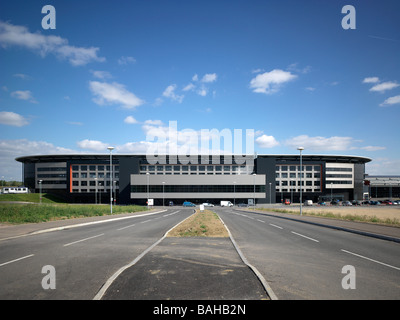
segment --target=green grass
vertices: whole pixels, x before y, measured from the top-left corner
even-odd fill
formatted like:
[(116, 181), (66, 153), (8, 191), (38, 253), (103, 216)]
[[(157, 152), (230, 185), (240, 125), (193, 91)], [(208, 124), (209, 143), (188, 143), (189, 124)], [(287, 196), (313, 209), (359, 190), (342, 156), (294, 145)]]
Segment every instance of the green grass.
[[(6, 201), (15, 201), (28, 202), (39, 203), (40, 201), (40, 194), (38, 193), (29, 193), (27, 194), (1, 194), (0, 197), (0, 203)], [(42, 203), (59, 203), (66, 202), (61, 198), (56, 196), (56, 195), (46, 193), (42, 193)]]
[[(39, 204), (16, 204), (0, 203), (0, 223), (17, 224), (45, 222), (55, 220), (62, 220), (75, 218), (109, 215), (110, 213), (110, 207), (106, 205), (85, 205), (45, 203)], [(127, 206), (113, 206), (113, 214), (125, 213), (143, 211), (147, 209), (145, 207), (133, 205)]]

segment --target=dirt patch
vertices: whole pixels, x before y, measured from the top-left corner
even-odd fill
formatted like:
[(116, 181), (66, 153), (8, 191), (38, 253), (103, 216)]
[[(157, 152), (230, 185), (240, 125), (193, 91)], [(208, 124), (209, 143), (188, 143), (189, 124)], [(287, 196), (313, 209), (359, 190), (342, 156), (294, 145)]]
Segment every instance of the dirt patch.
[(184, 221), (168, 233), (167, 237), (230, 237), (225, 227), (219, 218), (217, 214), (209, 210), (202, 211), (196, 209), (196, 213), (189, 218)]

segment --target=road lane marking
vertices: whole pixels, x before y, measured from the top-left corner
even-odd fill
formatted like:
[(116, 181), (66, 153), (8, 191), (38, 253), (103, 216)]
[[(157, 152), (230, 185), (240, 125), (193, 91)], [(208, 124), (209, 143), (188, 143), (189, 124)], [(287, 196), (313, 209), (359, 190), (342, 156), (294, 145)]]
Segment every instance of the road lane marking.
[(118, 231), (131, 227), (135, 226), (135, 224), (131, 224), (133, 225), (129, 225), (118, 229), (116, 230)]
[(151, 219), (141, 222), (141, 224), (146, 223), (152, 220), (153, 219)]
[(102, 236), (105, 234), (103, 233), (95, 236), (94, 236), (79, 240), (66, 244), (64, 244), (64, 247), (69, 246), (73, 244), (74, 244), (88, 240), (98, 237)]
[(257, 219), (256, 220), (260, 222), (265, 223), (265, 221)]
[(29, 255), (19, 258), (13, 260), (0, 264), (0, 267), (8, 264), (22, 260), (30, 257), (34, 256), (34, 254), (30, 254), (32, 255)]
[(277, 225), (269, 223), (269, 225), (275, 227), (276, 228), (283, 229), (283, 228)]
[(301, 234), (297, 233), (293, 231), (290, 232), (299, 236), (303, 237), (312, 241), (319, 242), (318, 240), (311, 238)]
[[(100, 289), (96, 295), (93, 299), (94, 300), (100, 300), (117, 277), (125, 270), (136, 264), (139, 261), (149, 252), (156, 246), (160, 243), (167, 237), (168, 233), (176, 227), (181, 223), (185, 221), (194, 215), (195, 214), (193, 214), (179, 222), (168, 230), (164, 235), (163, 237), (158, 240), (149, 247), (138, 256), (130, 263), (120, 268), (117, 272), (112, 275)], [(177, 211), (178, 212), (181, 210)]]
[(400, 268), (398, 267), (393, 266), (376, 260), (360, 255), (343, 249), (340, 250), (342, 251), (349, 254), (365, 259), (382, 265), (398, 270), (400, 270)]

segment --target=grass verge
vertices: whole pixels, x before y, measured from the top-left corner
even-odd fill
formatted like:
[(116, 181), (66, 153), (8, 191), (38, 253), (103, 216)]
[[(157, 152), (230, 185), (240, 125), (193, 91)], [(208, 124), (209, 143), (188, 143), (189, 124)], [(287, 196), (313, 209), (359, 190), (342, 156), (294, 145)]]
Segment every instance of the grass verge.
[[(81, 205), (59, 204), (52, 204), (42, 203), (41, 205), (35, 204), (18, 204), (0, 203), (0, 223), (13, 224), (34, 223), (58, 220), (106, 215), (110, 215), (110, 207), (105, 205)], [(113, 214), (136, 212), (146, 210), (146, 207), (132, 205), (130, 206), (113, 206)]]
[(168, 237), (230, 237), (225, 227), (219, 218), (217, 214), (209, 210), (202, 211), (196, 209), (196, 213), (189, 218), (184, 221), (168, 233)]

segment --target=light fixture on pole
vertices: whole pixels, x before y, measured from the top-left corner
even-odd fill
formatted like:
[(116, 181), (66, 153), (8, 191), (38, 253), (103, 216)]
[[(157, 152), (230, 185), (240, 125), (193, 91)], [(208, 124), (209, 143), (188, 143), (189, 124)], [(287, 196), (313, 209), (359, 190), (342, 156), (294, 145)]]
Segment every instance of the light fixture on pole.
[(115, 148), (110, 146), (106, 148), (110, 151), (110, 212), (112, 215), (112, 211), (113, 193), (113, 182), (112, 184), (113, 178), (112, 160), (112, 150)]
[(302, 217), (302, 177), (303, 173), (302, 164), (302, 152), (304, 149), (304, 147), (299, 147), (296, 149), (300, 151), (300, 214)]

